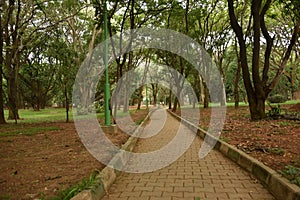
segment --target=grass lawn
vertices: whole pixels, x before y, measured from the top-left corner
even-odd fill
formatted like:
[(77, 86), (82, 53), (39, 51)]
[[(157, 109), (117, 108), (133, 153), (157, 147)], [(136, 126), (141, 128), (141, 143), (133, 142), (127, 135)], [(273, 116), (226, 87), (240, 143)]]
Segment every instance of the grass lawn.
[[(19, 109), (19, 115), (21, 119), (17, 121), (19, 122), (17, 123), (32, 123), (53, 122), (61, 122), (66, 120), (66, 113), (65, 108), (45, 108), (47, 109), (42, 109), (39, 111), (35, 111), (32, 109)], [(127, 115), (128, 113), (123, 113), (122, 109), (117, 113), (118, 117), (119, 117)], [(103, 119), (104, 117), (104, 113), (98, 113), (96, 114), (98, 119)], [(72, 109), (70, 109), (69, 112), (69, 120), (72, 121), (73, 119)], [(129, 113), (136, 112), (136, 108), (130, 108)], [(82, 115), (82, 117), (91, 117), (95, 116), (92, 114), (88, 114), (90, 115)], [(8, 110), (4, 111), (5, 116), (6, 120), (8, 117)], [(7, 120), (8, 123), (14, 123), (14, 120)]]
[[(39, 111), (35, 111), (32, 109), (20, 109), (19, 112), (20, 120), (18, 120), (18, 123), (31, 123), (48, 122), (65, 121), (66, 119), (66, 113), (64, 108), (45, 108), (47, 109), (42, 109)], [(72, 120), (72, 112), (70, 109), (69, 115), (69, 119)], [(6, 120), (8, 116), (8, 110), (5, 110), (4, 115), (5, 113)], [(12, 122), (13, 124), (14, 122), (14, 120), (7, 120), (8, 123)]]
[[(32, 109), (20, 109), (19, 112), (20, 119), (16, 125), (14, 120), (7, 120), (7, 125), (0, 125), (0, 137), (19, 135), (33, 135), (44, 132), (49, 131), (57, 130), (61, 129), (53, 124), (48, 124), (55, 122), (65, 122), (66, 118), (66, 113), (65, 108), (46, 108), (39, 111), (35, 111)], [(97, 118), (102, 122), (104, 118), (104, 113), (97, 113)], [(72, 109), (70, 109), (69, 114), (69, 119), (72, 123), (73, 119)], [(94, 117), (94, 114), (89, 114), (87, 115), (78, 116), (84, 118), (90, 117)], [(120, 117), (127, 114), (120, 111), (118, 113), (118, 117)], [(135, 108), (131, 108), (129, 113), (136, 112)], [(5, 114), (6, 120), (8, 117), (8, 110), (5, 110)], [(143, 120), (141, 120), (136, 123), (138, 124)], [(47, 127), (46, 125), (47, 122)]]

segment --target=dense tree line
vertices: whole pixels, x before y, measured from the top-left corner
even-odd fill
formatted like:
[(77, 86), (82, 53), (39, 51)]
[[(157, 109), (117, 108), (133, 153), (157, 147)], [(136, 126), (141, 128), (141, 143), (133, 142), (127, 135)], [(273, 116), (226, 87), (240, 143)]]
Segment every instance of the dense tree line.
[[(239, 101), (248, 101), (252, 120), (265, 118), (265, 102), (270, 96), (278, 94), (295, 99), (294, 93), (299, 89), (300, 72), (299, 67), (299, 49), (300, 3), (296, 0), (285, 1), (281, 0), (234, 0), (199, 0), (167, 0), (151, 1), (130, 0), (122, 1), (112, 0), (107, 2), (108, 12), (108, 28), (110, 37), (118, 33), (119, 42), (112, 42), (111, 49), (125, 49), (130, 48), (131, 42), (123, 46), (124, 35), (126, 30), (145, 27), (154, 28), (167, 28), (187, 35), (202, 45), (212, 58), (216, 64), (222, 77), (227, 97), (222, 93), (218, 101), (224, 106), (226, 99), (235, 101), (237, 107)], [(77, 71), (87, 54), (92, 52), (93, 48), (103, 41), (103, 0), (83, 1), (75, 1), (1, 0), (0, 7), (0, 123), (5, 123), (4, 112), (5, 107), (9, 110), (9, 119), (13, 119), (17, 122), (19, 118), (18, 109), (29, 107), (38, 110), (55, 103), (60, 104), (66, 108), (67, 114), (72, 92), (72, 88)], [(197, 73), (189, 63), (181, 57), (162, 51), (150, 49), (143, 49), (139, 51), (132, 51), (120, 54), (114, 51), (115, 61), (110, 64), (110, 83), (113, 91), (119, 79), (127, 72), (146, 63), (156, 65), (160, 64), (172, 67), (182, 74), (185, 79), (189, 80), (196, 93), (199, 102), (208, 107), (211, 101), (206, 83), (202, 75)], [(151, 91), (153, 104), (165, 100), (174, 111), (178, 106), (178, 99), (170, 91), (163, 87), (153, 83), (147, 88)], [(131, 102), (137, 102), (140, 106), (144, 87), (134, 92)], [(103, 99), (103, 80), (100, 80), (96, 99)], [(168, 77), (182, 84), (183, 79), (175, 75)], [(144, 65), (144, 74), (149, 73), (148, 68)], [(124, 105), (125, 113), (129, 105)], [(128, 98), (123, 102), (130, 102)], [(181, 91), (177, 90), (179, 97)], [(114, 107), (118, 108), (117, 102)]]

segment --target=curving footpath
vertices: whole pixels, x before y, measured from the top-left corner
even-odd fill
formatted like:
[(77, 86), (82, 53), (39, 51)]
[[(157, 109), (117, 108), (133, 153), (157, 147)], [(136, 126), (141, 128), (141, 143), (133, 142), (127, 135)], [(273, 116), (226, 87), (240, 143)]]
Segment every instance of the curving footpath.
[[(210, 200), (243, 199), (268, 200), (275, 199), (261, 183), (254, 178), (249, 173), (242, 169), (235, 163), (230, 160), (218, 151), (213, 150), (204, 158), (200, 160), (198, 156), (199, 149), (203, 141), (197, 136), (190, 147), (180, 158), (170, 165), (159, 170), (147, 173), (123, 173), (110, 188), (106, 196), (103, 197), (104, 200), (118, 199), (127, 200), (135, 199), (140, 200), (169, 199), (193, 199)], [(176, 134), (180, 123), (173, 117), (169, 113), (165, 113), (166, 122), (160, 132), (152, 137), (139, 139), (133, 152), (150, 152), (159, 149), (169, 143)], [(185, 134), (195, 134), (186, 127)], [(129, 161), (128, 165), (135, 165), (134, 162)]]

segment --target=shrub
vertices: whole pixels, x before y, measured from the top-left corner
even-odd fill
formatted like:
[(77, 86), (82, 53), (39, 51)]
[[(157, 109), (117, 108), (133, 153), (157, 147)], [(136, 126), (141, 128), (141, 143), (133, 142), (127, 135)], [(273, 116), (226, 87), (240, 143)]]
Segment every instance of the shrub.
[[(73, 186), (71, 186), (59, 192), (58, 196), (50, 197), (49, 200), (69, 200), (76, 195), (81, 192), (88, 189), (92, 189), (94, 187), (98, 184), (99, 184), (97, 176), (99, 172), (97, 171), (95, 171), (91, 173), (88, 179), (84, 179), (79, 183)], [(43, 200), (46, 198), (42, 198), (42, 200)]]
[(290, 165), (286, 166), (285, 167), (285, 168), (283, 172), (283, 175), (287, 178), (293, 183), (299, 186), (300, 186), (300, 168), (295, 167)]
[(281, 95), (277, 94), (276, 95), (270, 96), (268, 99), (269, 102), (272, 103), (283, 103), (287, 101), (287, 98)]
[(274, 107), (269, 104), (269, 105), (271, 108), (272, 109), (268, 111), (267, 115), (269, 118), (278, 119), (281, 113), (281, 109), (279, 104), (275, 107)]
[(96, 113), (103, 113), (104, 111), (104, 105), (101, 105), (97, 100), (94, 104)]

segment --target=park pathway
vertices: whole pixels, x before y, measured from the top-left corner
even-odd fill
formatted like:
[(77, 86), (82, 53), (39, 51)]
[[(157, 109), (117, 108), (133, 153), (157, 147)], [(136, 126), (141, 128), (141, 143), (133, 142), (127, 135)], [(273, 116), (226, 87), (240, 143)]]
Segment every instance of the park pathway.
[[(123, 173), (111, 187), (107, 195), (102, 199), (107, 200), (145, 200), (164, 199), (168, 200), (183, 199), (219, 200), (234, 199), (239, 199), (268, 200), (275, 199), (257, 180), (252, 178), (249, 174), (227, 158), (223, 156), (220, 152), (213, 150), (204, 158), (200, 160), (198, 156), (199, 149), (203, 141), (196, 137), (189, 149), (177, 160), (170, 165), (159, 170), (147, 173)], [(168, 113), (163, 113), (167, 121), (159, 133), (152, 137), (139, 140), (135, 148), (134, 152), (148, 152), (156, 150), (162, 147), (172, 140), (176, 134), (180, 123)], [(129, 161), (129, 165), (134, 164)], [(190, 130), (186, 129), (187, 133)]]

